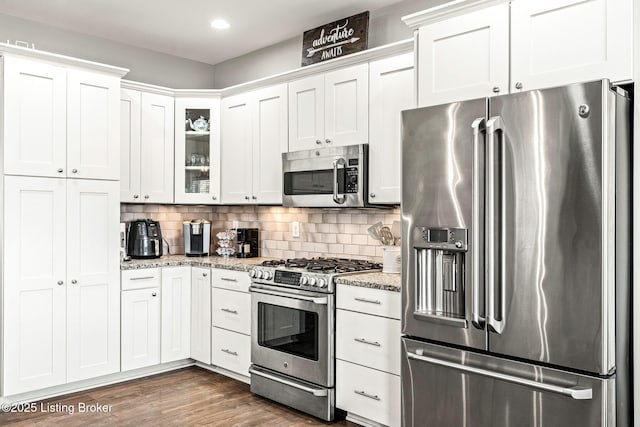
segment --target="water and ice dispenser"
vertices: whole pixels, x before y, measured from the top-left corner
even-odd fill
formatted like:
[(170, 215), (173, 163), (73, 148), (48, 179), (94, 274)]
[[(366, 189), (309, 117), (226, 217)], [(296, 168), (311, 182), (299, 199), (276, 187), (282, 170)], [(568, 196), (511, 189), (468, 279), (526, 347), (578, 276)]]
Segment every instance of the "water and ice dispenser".
[(459, 228), (441, 228), (415, 227), (414, 232), (414, 240), (416, 305), (414, 315), (418, 317), (425, 317), (429, 320), (454, 324), (465, 323), (465, 260), (468, 249), (468, 230)]

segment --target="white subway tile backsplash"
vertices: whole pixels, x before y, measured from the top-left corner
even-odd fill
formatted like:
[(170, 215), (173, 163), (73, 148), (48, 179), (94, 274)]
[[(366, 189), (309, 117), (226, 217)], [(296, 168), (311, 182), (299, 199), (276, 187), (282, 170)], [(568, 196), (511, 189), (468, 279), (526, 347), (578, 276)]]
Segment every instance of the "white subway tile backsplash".
[[(260, 234), (261, 256), (279, 258), (326, 256), (346, 257), (381, 261), (383, 254), (382, 245), (368, 236), (368, 228), (376, 222), (391, 226), (394, 221), (400, 221), (399, 208), (387, 209), (360, 209), (328, 210), (317, 208), (292, 208), (261, 206), (198, 206), (121, 204), (121, 221), (126, 222), (139, 218), (150, 218), (160, 221), (164, 237), (171, 247), (171, 253), (184, 253), (182, 230), (182, 222), (193, 219), (202, 218), (212, 221), (213, 247), (217, 245), (216, 232), (227, 228), (231, 228), (233, 221), (238, 221), (240, 227), (259, 228)], [(291, 221), (300, 221), (300, 237), (294, 238), (291, 233)]]

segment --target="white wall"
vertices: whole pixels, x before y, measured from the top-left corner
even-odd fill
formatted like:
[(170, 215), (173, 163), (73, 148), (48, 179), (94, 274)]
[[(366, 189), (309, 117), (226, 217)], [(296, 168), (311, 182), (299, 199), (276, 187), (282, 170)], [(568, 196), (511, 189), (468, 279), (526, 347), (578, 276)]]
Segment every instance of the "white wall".
[(59, 29), (53, 27), (7, 15), (0, 14), (0, 38), (1, 42), (20, 40), (34, 43), (37, 49), (127, 68), (131, 70), (125, 79), (174, 88), (200, 88), (209, 89), (214, 87), (213, 66), (207, 64), (181, 58), (96, 37)]
[[(301, 66), (302, 45), (302, 34), (296, 37), (282, 42), (215, 65), (214, 70), (214, 84), (216, 88), (223, 88), (298, 68)], [(370, 11), (369, 34), (369, 49), (397, 41), (413, 37), (413, 32), (401, 21), (400, 17), (451, 1), (449, 0), (405, 0), (399, 3), (378, 10)]]

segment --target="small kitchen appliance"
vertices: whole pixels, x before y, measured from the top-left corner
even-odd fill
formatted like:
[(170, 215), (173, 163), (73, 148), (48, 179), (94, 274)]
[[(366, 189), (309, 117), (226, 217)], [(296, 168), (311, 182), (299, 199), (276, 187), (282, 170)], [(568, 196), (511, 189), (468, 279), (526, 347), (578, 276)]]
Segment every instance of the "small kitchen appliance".
[(236, 256), (240, 258), (244, 258), (257, 257), (259, 249), (258, 237), (259, 233), (257, 228), (238, 228), (236, 237), (237, 247)]
[(149, 219), (138, 219), (129, 223), (127, 249), (127, 254), (132, 258), (157, 258), (163, 255), (161, 226), (159, 222)]
[(211, 222), (205, 219), (196, 219), (183, 222), (183, 230), (185, 254), (187, 256), (207, 256), (210, 254), (211, 232)]
[(266, 261), (250, 270), (251, 284), (250, 288), (252, 309), (251, 359), (252, 363), (250, 370), (252, 392), (297, 409), (327, 421), (334, 420), (335, 411), (335, 280), (339, 275), (380, 271), (381, 264), (367, 261), (333, 258), (295, 259)]

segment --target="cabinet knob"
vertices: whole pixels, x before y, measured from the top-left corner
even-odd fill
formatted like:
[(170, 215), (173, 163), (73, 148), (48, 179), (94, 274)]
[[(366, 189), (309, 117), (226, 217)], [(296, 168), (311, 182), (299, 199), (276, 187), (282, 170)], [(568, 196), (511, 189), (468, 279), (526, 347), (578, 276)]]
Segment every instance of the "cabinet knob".
[(73, 174), (78, 173), (78, 170), (74, 168), (73, 170), (72, 168), (72, 173), (75, 173)]
[(332, 142), (330, 139), (325, 139), (325, 142), (328, 144)]
[(515, 88), (519, 90), (523, 88), (523, 83), (521, 82), (516, 82), (515, 87)]
[(156, 291), (155, 293), (154, 291), (152, 294), (152, 297), (156, 297), (157, 295)]
[(203, 277), (207, 277), (207, 273), (205, 272), (202, 273)]
[(371, 198), (375, 198), (376, 197), (375, 193), (370, 193), (369, 196)]
[(61, 280), (59, 280), (57, 283), (57, 285), (61, 286), (65, 283)]
[(250, 200), (250, 197), (249, 196), (245, 196), (245, 200)]
[(318, 145), (322, 143), (322, 141), (320, 140), (316, 140), (316, 144), (318, 144)]
[(493, 87), (492, 91), (494, 92), (492, 93), (498, 94), (500, 92), (500, 88), (498, 86), (494, 86), (496, 87)]
[(250, 197), (254, 200), (257, 200), (257, 197), (255, 196)]
[(133, 197), (134, 199), (138, 199), (139, 197), (138, 193), (137, 195), (136, 193)]
[(214, 196), (212, 196), (212, 200), (217, 200), (217, 198), (214, 194)]
[(63, 173), (64, 169), (63, 171), (63, 168), (58, 168), (57, 171), (59, 173)]
[(144, 199), (148, 200), (149, 199), (149, 195), (145, 195), (144, 198)]
[(70, 282), (73, 284), (77, 284), (78, 283), (76, 279), (74, 279)]

